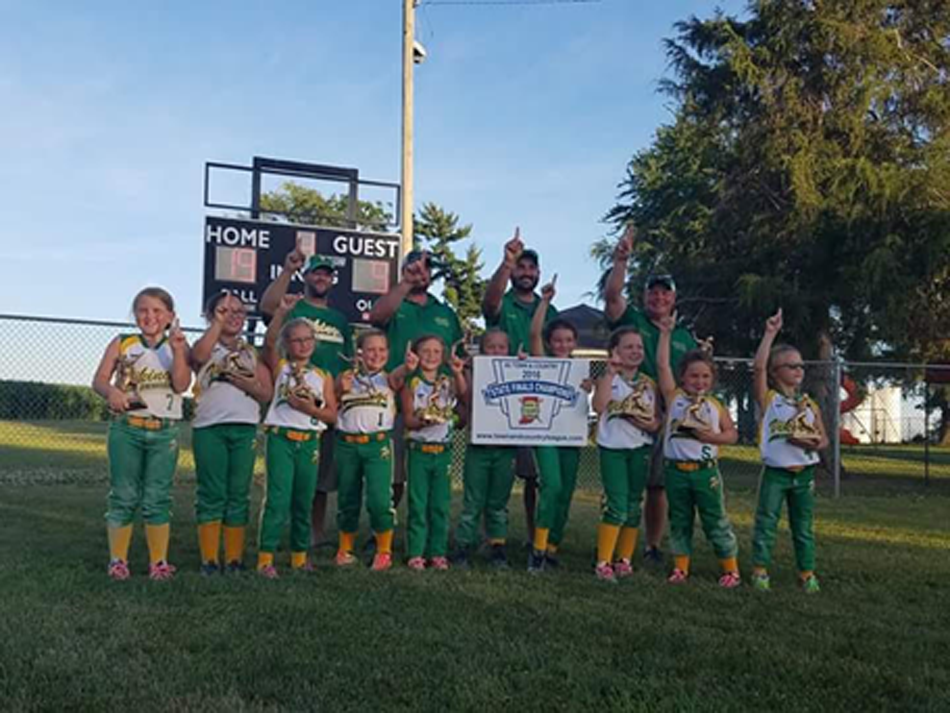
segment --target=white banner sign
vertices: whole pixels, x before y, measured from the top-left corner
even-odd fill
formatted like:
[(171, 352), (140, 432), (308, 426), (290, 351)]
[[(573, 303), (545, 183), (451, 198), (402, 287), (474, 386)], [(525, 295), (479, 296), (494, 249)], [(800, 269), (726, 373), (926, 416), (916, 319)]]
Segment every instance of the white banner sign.
[(590, 361), (585, 359), (528, 358), (479, 356), (474, 359), (472, 443), (492, 445), (549, 445), (582, 446), (587, 444), (589, 403), (588, 394), (580, 385), (590, 374)]

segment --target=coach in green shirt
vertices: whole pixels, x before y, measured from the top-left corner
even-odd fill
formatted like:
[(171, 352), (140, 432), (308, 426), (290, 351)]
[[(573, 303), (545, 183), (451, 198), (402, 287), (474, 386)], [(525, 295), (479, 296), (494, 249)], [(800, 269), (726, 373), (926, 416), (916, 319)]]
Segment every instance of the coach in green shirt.
[[(651, 275), (646, 282), (642, 309), (629, 304), (624, 294), (628, 262), (633, 246), (635, 232), (632, 225), (627, 228), (614, 253), (612, 267), (605, 289), (605, 312), (610, 329), (628, 325), (635, 327), (641, 335), (644, 345), (644, 361), (640, 370), (653, 379), (657, 378), (656, 354), (659, 335), (658, 321), (674, 312), (676, 299), (676, 285), (671, 275)], [(666, 526), (667, 502), (663, 479), (662, 460), (662, 438), (657, 438), (658, 445), (654, 448), (644, 513), (646, 547), (645, 556), (655, 562), (661, 561), (662, 555), (659, 548)], [(691, 333), (682, 326), (677, 326), (672, 334), (671, 345), (671, 367), (675, 375), (680, 360), (689, 351), (698, 347)]]
[[(431, 284), (431, 267), (429, 254), (424, 251), (412, 251), (406, 255), (402, 267), (402, 278), (388, 293), (376, 301), (370, 313), (370, 322), (387, 333), (390, 355), (386, 371), (392, 371), (403, 363), (407, 345), (422, 335), (432, 334), (440, 338), (445, 346), (446, 353), (455, 345), (459, 356), (465, 356), (465, 349), (461, 341), (464, 335), (458, 316), (452, 308), (439, 300), (428, 291)], [(393, 493), (393, 506), (397, 507), (401, 500), (406, 483), (404, 427), (403, 417), (399, 413), (394, 424), (392, 441), (394, 458)]]
[[(316, 341), (311, 363), (335, 377), (351, 364), (346, 360), (354, 355), (352, 328), (344, 314), (328, 305), (328, 299), (334, 283), (335, 266), (327, 257), (315, 255), (309, 259), (296, 247), (285, 259), (282, 273), (266, 289), (261, 300), (261, 311), (268, 320), (286, 294), (295, 273), (303, 267), (304, 297), (292, 308), (285, 319), (306, 318), (313, 325)], [(312, 528), (311, 539), (315, 545), (323, 539), (328, 493), (337, 490), (336, 472), (332, 466), (334, 437), (331, 431), (321, 439), (318, 469), (318, 483), (311, 514)]]
[[(541, 298), (535, 291), (540, 279), (539, 255), (533, 250), (525, 249), (520, 237), (520, 229), (516, 228), (514, 236), (505, 244), (503, 260), (493, 275), (487, 287), (482, 306), (487, 326), (499, 328), (508, 335), (510, 354), (517, 355), (521, 349), (525, 353), (530, 353), (530, 325)], [(517, 448), (515, 464), (516, 475), (523, 480), (523, 494), (528, 540), (534, 540), (534, 519), (537, 496), (537, 468), (532, 447)], [(557, 316), (557, 310), (550, 304), (544, 319), (546, 323)], [(510, 290), (504, 290), (510, 281)]]

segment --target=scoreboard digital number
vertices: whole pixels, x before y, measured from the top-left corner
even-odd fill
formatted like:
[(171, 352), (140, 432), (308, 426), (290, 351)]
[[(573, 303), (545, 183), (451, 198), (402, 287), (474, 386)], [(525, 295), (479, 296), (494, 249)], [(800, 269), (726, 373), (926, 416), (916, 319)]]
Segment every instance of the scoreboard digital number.
[(255, 283), (257, 279), (257, 251), (249, 248), (236, 248), (215, 246), (214, 269), (215, 280), (225, 282), (233, 282), (245, 285)]
[[(260, 316), (260, 300), (268, 285), (281, 274), (286, 255), (297, 245), (308, 258), (314, 255), (326, 256), (336, 267), (336, 280), (329, 298), (330, 306), (344, 313), (352, 323), (366, 322), (373, 303), (397, 282), (401, 242), (399, 235), (296, 225), (283, 223), (208, 216), (205, 222), (204, 301), (222, 290), (229, 291), (241, 299), (252, 316)], [(302, 271), (292, 276), (289, 291), (300, 294), (305, 286)]]

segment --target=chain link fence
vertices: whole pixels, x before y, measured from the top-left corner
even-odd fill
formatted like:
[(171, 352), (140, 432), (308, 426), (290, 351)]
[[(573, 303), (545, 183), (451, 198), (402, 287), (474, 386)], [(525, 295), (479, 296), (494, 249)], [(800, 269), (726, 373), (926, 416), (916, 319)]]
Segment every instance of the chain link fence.
[[(0, 315), (0, 485), (20, 483), (103, 482), (107, 477), (105, 437), (109, 416), (105, 403), (89, 386), (105, 347), (116, 334), (136, 330), (134, 324)], [(832, 445), (821, 457), (819, 487), (831, 494), (939, 491), (950, 493), (950, 367), (872, 363), (808, 362), (805, 388), (820, 403)], [(750, 359), (718, 358), (717, 393), (732, 414), (740, 434), (739, 444), (722, 450), (722, 471), (731, 488), (754, 489), (760, 472)], [(583, 448), (578, 483), (581, 489), (600, 490), (599, 463), (595, 445)], [(190, 445), (190, 428), (185, 425), (178, 477), (186, 481), (194, 478), (194, 463)], [(461, 479), (467, 433), (460, 432), (453, 443), (453, 475)], [(603, 373), (604, 361), (593, 354), (592, 377)], [(186, 329), (192, 342), (202, 329)], [(258, 458), (257, 471), (263, 474), (263, 459)], [(186, 404), (186, 418), (193, 410)]]

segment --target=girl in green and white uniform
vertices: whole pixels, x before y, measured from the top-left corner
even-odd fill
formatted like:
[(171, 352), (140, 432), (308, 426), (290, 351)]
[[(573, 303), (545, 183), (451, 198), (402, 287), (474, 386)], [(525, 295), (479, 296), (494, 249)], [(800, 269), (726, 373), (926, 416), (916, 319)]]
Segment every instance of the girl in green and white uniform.
[(697, 511), (707, 539), (712, 545), (721, 569), (719, 585), (724, 588), (736, 588), (741, 582), (737, 560), (738, 547), (734, 532), (725, 510), (724, 487), (718, 464), (719, 446), (736, 443), (738, 435), (729, 413), (722, 403), (709, 393), (715, 384), (716, 368), (710, 355), (698, 349), (684, 354), (678, 366), (679, 386), (670, 366), (670, 342), (675, 323), (675, 314), (661, 319), (657, 356), (657, 364), (660, 390), (667, 408), (664, 442), (666, 488), (668, 496), (671, 547), (674, 557), (674, 568), (668, 580), (672, 584), (685, 583), (689, 578), (694, 523)]
[(268, 402), (274, 393), (271, 373), (252, 347), (242, 339), (246, 318), (246, 309), (241, 301), (228, 292), (221, 292), (210, 298), (205, 313), (210, 325), (191, 350), (192, 364), (197, 373), (197, 383), (194, 391), (197, 405), (193, 426), (193, 447), (197, 473), (196, 516), (203, 574), (219, 572), (220, 539), (223, 531), (225, 563), (229, 571), (243, 571), (245, 532), (249, 517), (250, 486), (253, 478), (256, 432), (261, 413), (261, 404)]
[(288, 514), (291, 522), (290, 544), (292, 569), (309, 570), (308, 552), (310, 543), (310, 513), (316, 485), (320, 435), (328, 423), (335, 422), (337, 413), (335, 393), (330, 375), (309, 363), (316, 341), (312, 323), (303, 317), (285, 322), (286, 315), (300, 299), (300, 295), (283, 297), (265, 335), (264, 359), (274, 376), (274, 393), (264, 422), (266, 433), (266, 494), (261, 513), (257, 571), (268, 579), (279, 576), (273, 560)]
[[(384, 571), (391, 567), (395, 510), (393, 506), (393, 477), (394, 461), (392, 433), (396, 410), (395, 395), (404, 383), (405, 364), (388, 375), (384, 369), (389, 357), (388, 338), (380, 330), (367, 330), (357, 338), (357, 368), (342, 372), (336, 380), (340, 407), (336, 430), (335, 458), (338, 478), (338, 513), (339, 547), (336, 557), (337, 566), (350, 566), (357, 562), (354, 551), (362, 506), (364, 482), (366, 489), (366, 504), (376, 541), (376, 552), (371, 566), (374, 571)], [(410, 369), (417, 365), (417, 359), (407, 347), (406, 361)]]
[(426, 557), (433, 570), (449, 570), (447, 555), (451, 496), (451, 443), (458, 399), (467, 389), (463, 360), (452, 354), (450, 369), (444, 363), (446, 349), (441, 339), (434, 335), (424, 335), (414, 340), (413, 351), (418, 357), (418, 368), (409, 374), (401, 393), (403, 413), (405, 417), (408, 460), (409, 513), (407, 532), (408, 568), (418, 571), (426, 569)]
[(801, 586), (807, 594), (821, 591), (815, 572), (815, 553), (813, 519), (815, 468), (819, 460), (819, 451), (829, 445), (818, 405), (801, 388), (804, 377), (804, 366), (800, 352), (788, 344), (773, 346), (775, 338), (782, 327), (782, 310), (767, 320), (764, 334), (754, 360), (754, 392), (761, 416), (759, 442), (764, 467), (760, 478), (753, 541), (753, 586), (762, 591), (770, 589), (769, 568), (783, 501), (787, 502), (789, 522)]
[(150, 287), (139, 291), (133, 302), (133, 310), (139, 333), (120, 335), (110, 342), (96, 372), (93, 383), (94, 390), (106, 399), (114, 416), (109, 428), (108, 445), (110, 484), (107, 515), (110, 555), (108, 574), (115, 581), (129, 578), (128, 556), (134, 518), (139, 510), (144, 521), (149, 553), (149, 577), (155, 581), (172, 578), (175, 569), (167, 560), (170, 526), (171, 487), (179, 450), (178, 422), (182, 416), (182, 393), (188, 389), (191, 379), (187, 341), (177, 324), (172, 297), (162, 288)]
[(598, 528), (596, 576), (602, 581), (615, 582), (616, 578), (632, 575), (632, 562), (640, 525), (642, 500), (648, 477), (653, 439), (660, 426), (658, 389), (654, 381), (638, 370), (644, 358), (643, 339), (634, 327), (621, 327), (612, 333), (609, 342), (609, 358), (605, 375), (597, 382), (592, 404), (599, 417), (597, 432), (604, 497), (602, 519)]

